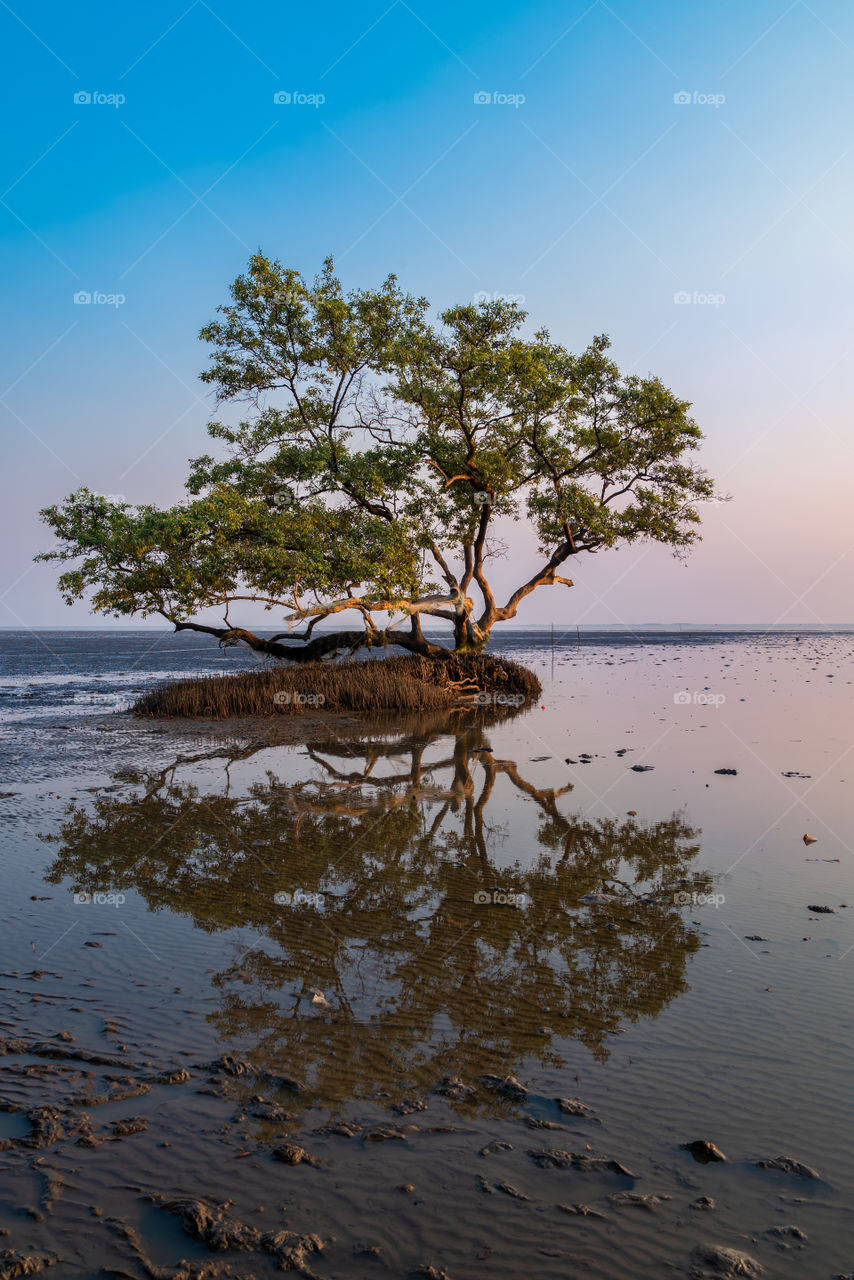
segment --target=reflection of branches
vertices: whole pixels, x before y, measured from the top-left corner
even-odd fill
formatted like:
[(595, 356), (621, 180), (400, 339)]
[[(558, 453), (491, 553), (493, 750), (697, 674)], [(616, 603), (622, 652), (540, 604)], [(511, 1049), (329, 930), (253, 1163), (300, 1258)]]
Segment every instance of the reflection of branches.
[[(700, 943), (673, 905), (673, 892), (692, 882), (688, 868), (698, 852), (695, 835), (677, 814), (646, 828), (633, 821), (591, 820), (560, 812), (559, 800), (573, 788), (541, 788), (522, 776), (515, 762), (491, 756), (482, 720), (447, 734), (435, 720), (428, 729), (347, 742), (307, 744), (313, 776), (287, 785), (269, 768), (241, 796), (198, 794), (184, 760), (137, 779), (139, 794), (131, 801), (103, 795), (94, 802), (94, 814), (71, 805), (50, 880), (70, 876), (78, 888), (135, 887), (153, 910), (169, 905), (211, 932), (250, 926), (263, 940), (215, 978), (222, 1002), (213, 1019), (225, 1038), (249, 1039), (271, 1064), (284, 1058), (328, 1097), (346, 1098), (360, 1086), (397, 1093), (404, 1081), (425, 1087), (440, 1073), (496, 1069), (529, 1055), (555, 1062), (555, 1038), (577, 1037), (599, 1056), (607, 1055), (606, 1039), (626, 1020), (655, 1015), (686, 987), (685, 962)], [(539, 825), (529, 842), (537, 858), (501, 871), (493, 859), (500, 830), (487, 825), (499, 778), (532, 801)], [(477, 900), (497, 890), (525, 894), (525, 909)], [(280, 908), (273, 895), (318, 895), (315, 906)], [(325, 991), (330, 1007), (314, 1007), (304, 994), (313, 987)], [(409, 765), (383, 774), (382, 764), (404, 755)], [(257, 744), (230, 757), (245, 760), (265, 747)], [(231, 985), (238, 975), (251, 985), (239, 994)], [(599, 905), (595, 895), (605, 887), (614, 898)]]

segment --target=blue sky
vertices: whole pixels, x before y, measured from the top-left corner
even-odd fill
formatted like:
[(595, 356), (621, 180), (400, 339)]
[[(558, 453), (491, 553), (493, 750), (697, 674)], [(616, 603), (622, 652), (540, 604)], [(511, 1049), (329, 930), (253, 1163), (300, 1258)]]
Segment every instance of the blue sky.
[[(292, 6), (176, 2), (134, 7), (2, 4), (0, 38), (11, 57), (0, 91), (9, 121), (2, 160), (3, 348), (3, 626), (67, 625), (94, 622), (83, 607), (67, 610), (55, 592), (55, 569), (30, 562), (50, 542), (36, 511), (83, 483), (101, 492), (166, 503), (180, 498), (188, 457), (206, 451), (210, 396), (197, 377), (207, 358), (196, 336), (256, 247), (311, 275), (331, 251), (347, 285), (375, 285), (390, 271), (439, 308), (482, 292), (523, 295), (533, 321), (576, 350), (596, 332), (609, 332), (620, 364), (659, 375), (689, 400), (707, 437), (703, 458), (734, 502), (707, 510), (705, 540), (684, 568), (659, 548), (618, 551), (573, 566), (574, 590), (535, 594), (519, 620), (596, 623), (659, 621), (826, 622), (852, 620), (851, 420), (850, 399), (854, 255), (854, 11), (841, 0), (666, 3), (657, 0), (521, 5), (503, 3)], [(530, 568), (531, 544), (517, 531), (511, 534), (520, 566)], [(499, 569), (508, 586), (521, 576), (509, 562)], [(79, 290), (113, 301), (74, 303)]]

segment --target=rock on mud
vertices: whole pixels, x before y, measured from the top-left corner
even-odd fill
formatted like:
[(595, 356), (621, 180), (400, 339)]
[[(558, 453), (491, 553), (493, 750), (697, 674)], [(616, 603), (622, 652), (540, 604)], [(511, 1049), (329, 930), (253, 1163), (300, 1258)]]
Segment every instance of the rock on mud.
[(695, 1140), (684, 1145), (684, 1149), (690, 1152), (696, 1161), (700, 1163), (725, 1162), (727, 1158), (714, 1143), (706, 1140)]

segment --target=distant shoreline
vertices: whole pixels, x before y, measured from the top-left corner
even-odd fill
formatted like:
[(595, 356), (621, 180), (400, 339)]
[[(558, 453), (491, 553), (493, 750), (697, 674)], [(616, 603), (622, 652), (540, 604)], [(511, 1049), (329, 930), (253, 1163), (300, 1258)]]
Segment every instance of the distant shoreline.
[[(574, 634), (579, 631), (583, 635), (616, 634), (782, 634), (854, 634), (854, 622), (786, 624), (740, 623), (725, 624), (693, 623), (584, 624), (556, 622), (554, 623), (502, 624), (500, 632), (496, 631), (495, 638), (500, 640), (501, 635), (535, 633), (550, 634), (552, 627), (562, 635)], [(176, 634), (171, 627), (123, 624), (112, 626), (79, 624), (72, 626), (47, 625), (41, 626), (0, 626), (0, 633), (17, 634), (33, 634), (50, 633), (73, 634), (84, 632), (95, 634), (133, 633), (170, 635)], [(277, 634), (277, 628), (257, 628), (256, 635)], [(316, 634), (321, 633), (321, 628), (316, 628)], [(328, 627), (323, 633), (334, 630)]]

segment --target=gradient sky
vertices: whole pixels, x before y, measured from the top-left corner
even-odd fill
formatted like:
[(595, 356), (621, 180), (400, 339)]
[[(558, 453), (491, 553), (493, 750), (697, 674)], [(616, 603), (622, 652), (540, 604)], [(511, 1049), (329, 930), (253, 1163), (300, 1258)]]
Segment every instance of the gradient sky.
[[(2, 316), (3, 531), (2, 626), (92, 624), (85, 606), (64, 607), (55, 589), (56, 568), (30, 562), (51, 540), (36, 513), (80, 484), (133, 501), (173, 502), (182, 495), (187, 458), (208, 450), (209, 390), (197, 381), (207, 354), (196, 336), (256, 247), (311, 276), (332, 251), (346, 286), (375, 285), (391, 270), (438, 309), (481, 292), (523, 295), (533, 321), (575, 350), (605, 331), (623, 368), (656, 373), (693, 407), (707, 438), (702, 459), (734, 501), (706, 508), (704, 540), (684, 566), (659, 547), (617, 550), (571, 564), (576, 587), (542, 589), (522, 606), (521, 622), (838, 622), (854, 620), (851, 375), (854, 340), (854, 11), (849, 0), (582, 1), (569, 3), (443, 2), (308, 5), (155, 0), (147, 5), (0, 2), (0, 38), (7, 53), (0, 219), (6, 304)], [(509, 588), (529, 574), (532, 544), (513, 526), (517, 565), (501, 564), (498, 581)], [(121, 305), (74, 303), (80, 291), (125, 297)]]

